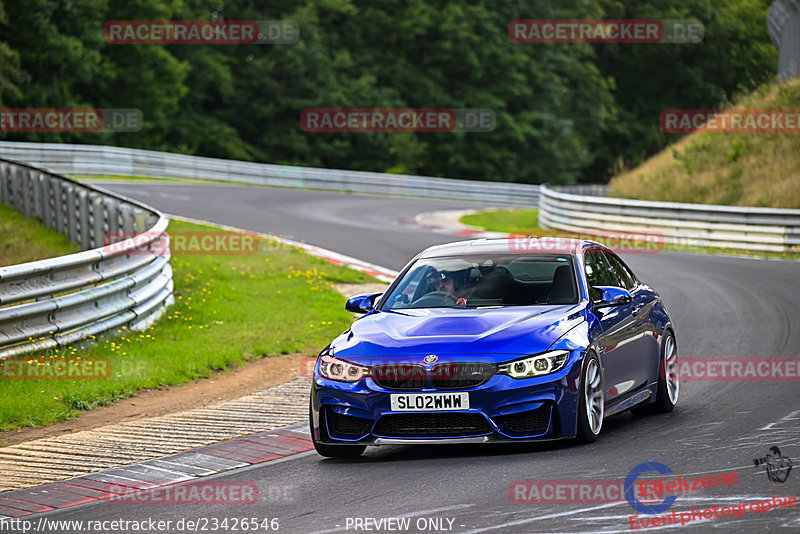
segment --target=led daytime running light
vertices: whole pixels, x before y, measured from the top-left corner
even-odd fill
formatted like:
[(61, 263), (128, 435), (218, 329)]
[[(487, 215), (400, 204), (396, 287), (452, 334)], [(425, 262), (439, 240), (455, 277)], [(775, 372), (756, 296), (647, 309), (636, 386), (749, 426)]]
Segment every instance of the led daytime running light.
[(553, 373), (563, 368), (569, 358), (569, 351), (562, 350), (545, 353), (500, 365), (498, 368), (498, 372), (509, 375), (513, 378), (518, 379), (540, 376)]
[(355, 365), (328, 355), (323, 355), (320, 359), (319, 371), (322, 376), (328, 379), (332, 380), (348, 382), (355, 382), (366, 376), (369, 376), (369, 369), (361, 366)]

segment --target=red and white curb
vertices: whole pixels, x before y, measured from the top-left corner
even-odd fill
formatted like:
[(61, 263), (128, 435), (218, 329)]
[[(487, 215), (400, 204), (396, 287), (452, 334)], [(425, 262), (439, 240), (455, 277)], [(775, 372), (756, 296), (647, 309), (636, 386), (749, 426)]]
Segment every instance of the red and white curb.
[(384, 282), (391, 283), (399, 272), (320, 247), (297, 241), (286, 239), (279, 236), (264, 234), (236, 227), (215, 223), (208, 221), (175, 215), (167, 215), (169, 219), (177, 220), (190, 223), (206, 225), (225, 230), (236, 232), (257, 233), (263, 237), (271, 239), (288, 246), (298, 248), (310, 254), (333, 264), (346, 266), (370, 275)]
[(53, 483), (0, 493), (0, 521), (101, 500), (118, 499), (123, 495), (125, 500), (136, 500), (136, 493), (181, 483), (189, 483), (220, 472), (283, 458), (313, 449), (307, 421), (281, 428), (248, 435), (182, 452), (121, 467), (108, 469)]
[[(194, 481), (220, 472), (283, 458), (313, 449), (307, 423), (303, 422), (281, 428), (248, 435), (120, 467), (115, 467), (62, 480), (0, 493), (0, 519), (13, 518), (98, 501), (133, 495), (156, 488)], [(398, 272), (320, 247), (272, 235), (258, 234), (282, 244), (300, 249), (333, 264), (346, 266), (368, 274), (384, 282), (390, 282), (397, 276)], [(448, 212), (434, 212), (418, 215), (412, 225), (425, 230), (473, 238), (488, 237), (508, 237), (504, 234), (471, 230), (457, 222), (456, 214)], [(172, 219), (210, 226), (224, 230), (251, 233), (245, 229), (182, 216), (168, 215)]]
[[(248, 435), (130, 464), (33, 486), (0, 492), (0, 520), (117, 497), (169, 485), (187, 482), (223, 471), (274, 460), (313, 449), (306, 422), (295, 425)], [(271, 235), (258, 234), (288, 246), (296, 248), (334, 264), (347, 266), (387, 282), (393, 281), (398, 272), (322, 248)], [(258, 233), (234, 227), (180, 216), (170, 216), (170, 218), (236, 232)], [(40, 455), (32, 459), (26, 456), (23, 463), (30, 468), (36, 468), (32, 462), (42, 460)], [(23, 468), (18, 465), (15, 474)]]
[(438, 211), (428, 212), (421, 213), (414, 217), (413, 221), (404, 222), (400, 220), (400, 224), (418, 229), (424, 231), (466, 237), (470, 239), (482, 239), (480, 238), (492, 239), (505, 238), (505, 239), (522, 237), (517, 235), (499, 232), (488, 231), (461, 223), (459, 219), (465, 215), (476, 213), (483, 210), (442, 210)]
[[(161, 487), (192, 481), (224, 471), (279, 459), (313, 449), (307, 423), (303, 422), (286, 427), (248, 435), (120, 467), (115, 467), (55, 482), (0, 493), (0, 519), (18, 517), (103, 500), (127, 496)], [(297, 248), (333, 264), (347, 266), (386, 282), (392, 282), (398, 272), (320, 247), (272, 235), (259, 234), (285, 245)], [(474, 231), (458, 223), (447, 222), (455, 216), (447, 211), (419, 215), (413, 225), (425, 230), (474, 238), (485, 237), (503, 237), (507, 235), (493, 232)], [(245, 229), (182, 216), (168, 215), (172, 219), (204, 225), (235, 232), (251, 232)], [(443, 223), (435, 223), (442, 220), (441, 213), (445, 213)]]

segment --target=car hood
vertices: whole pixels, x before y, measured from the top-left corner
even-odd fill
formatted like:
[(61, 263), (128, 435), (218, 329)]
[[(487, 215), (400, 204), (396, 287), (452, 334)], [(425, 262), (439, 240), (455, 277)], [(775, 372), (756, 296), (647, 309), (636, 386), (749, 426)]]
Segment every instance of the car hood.
[[(385, 361), (390, 357), (436, 354), (441, 361), (452, 360), (454, 355), (525, 355), (545, 351), (565, 333), (584, 320), (583, 313), (586, 304), (561, 306), (537, 306), (473, 309), (441, 308), (394, 311), (376, 311), (357, 320), (350, 329), (332, 343), (334, 355), (350, 361), (369, 364)], [(477, 360), (495, 361), (495, 358), (488, 357)]]

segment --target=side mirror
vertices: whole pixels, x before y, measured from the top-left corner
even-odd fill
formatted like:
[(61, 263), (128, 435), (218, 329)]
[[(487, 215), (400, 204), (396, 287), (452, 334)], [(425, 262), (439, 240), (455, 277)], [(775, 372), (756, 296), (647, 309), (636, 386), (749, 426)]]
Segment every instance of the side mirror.
[(372, 310), (376, 301), (383, 293), (367, 293), (365, 294), (359, 294), (348, 299), (345, 308), (347, 311), (364, 314)]
[(593, 301), (593, 302), (596, 309), (619, 306), (630, 303), (633, 300), (631, 295), (626, 289), (612, 286), (593, 286), (592, 289), (600, 296)]

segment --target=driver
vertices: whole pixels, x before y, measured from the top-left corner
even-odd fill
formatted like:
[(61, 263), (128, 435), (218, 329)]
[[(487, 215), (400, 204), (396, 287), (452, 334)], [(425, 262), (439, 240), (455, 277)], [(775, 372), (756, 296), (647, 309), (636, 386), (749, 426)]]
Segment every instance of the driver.
[(460, 291), (456, 291), (455, 282), (455, 278), (452, 273), (445, 271), (437, 271), (431, 274), (433, 278), (432, 283), (433, 291), (448, 293), (454, 297), (457, 298), (462, 296)]
[(454, 279), (450, 273), (444, 272), (438, 272), (435, 276), (435, 291), (445, 292), (455, 296), (455, 284)]
[(433, 271), (428, 276), (429, 287), (433, 288), (428, 291), (427, 295), (442, 294), (448, 295), (456, 305), (466, 306), (466, 299), (463, 298), (462, 291), (456, 289), (456, 281), (453, 273), (446, 271)]

